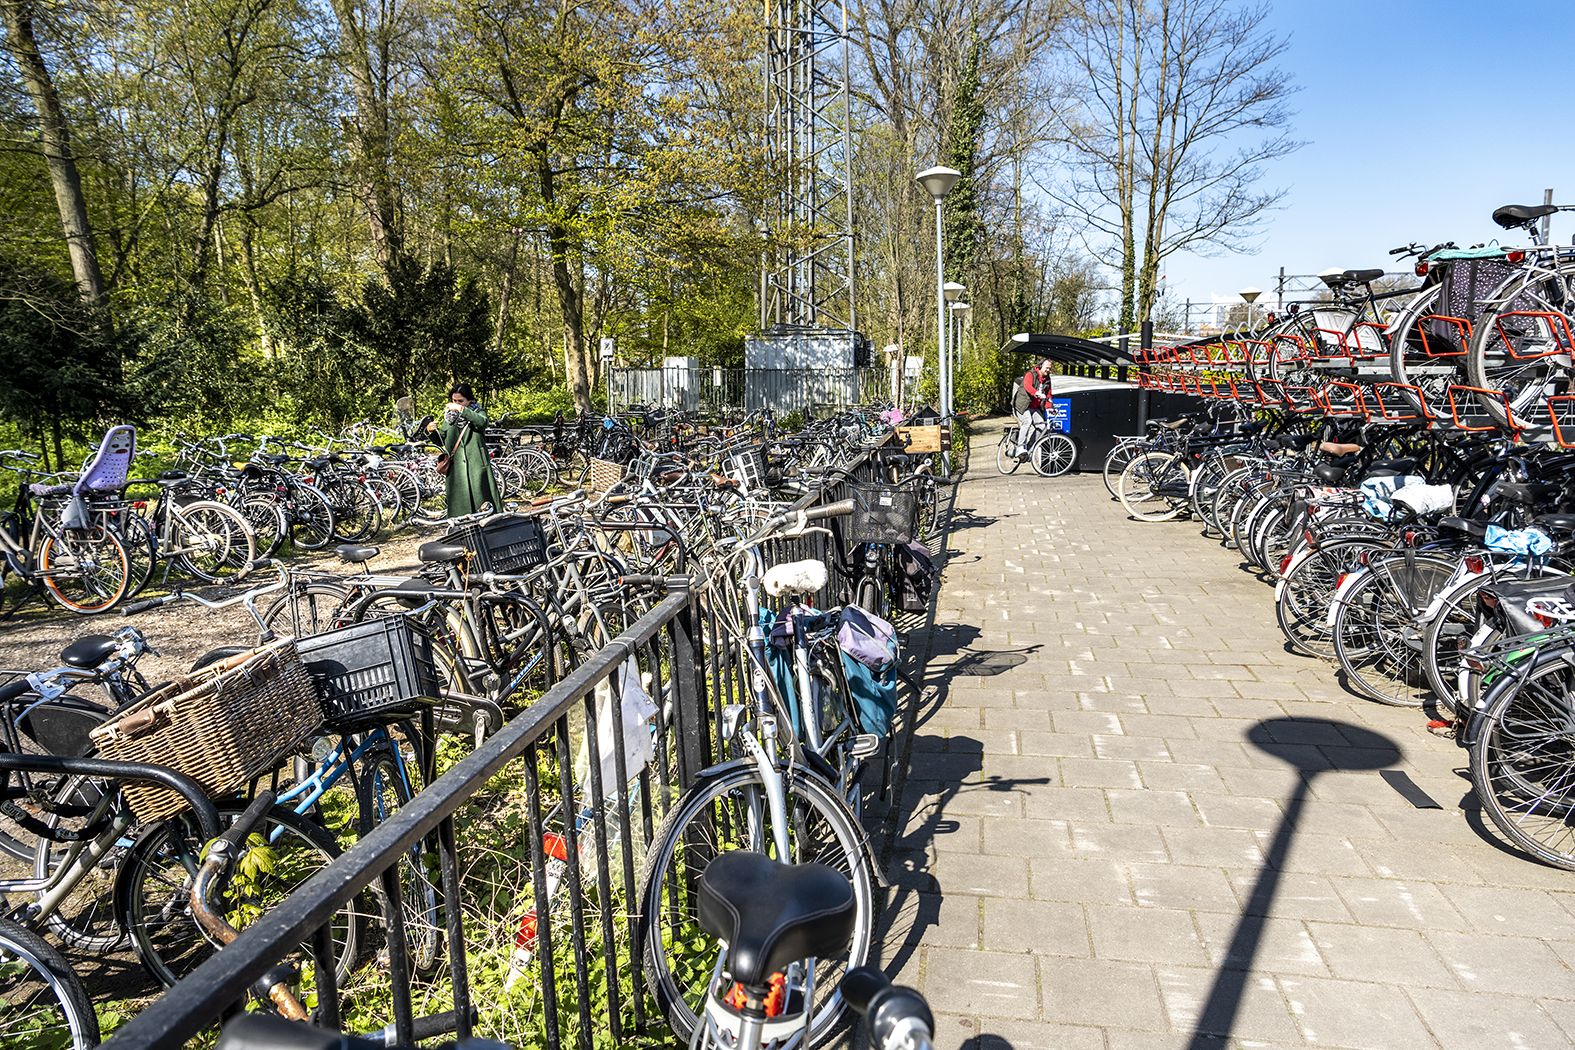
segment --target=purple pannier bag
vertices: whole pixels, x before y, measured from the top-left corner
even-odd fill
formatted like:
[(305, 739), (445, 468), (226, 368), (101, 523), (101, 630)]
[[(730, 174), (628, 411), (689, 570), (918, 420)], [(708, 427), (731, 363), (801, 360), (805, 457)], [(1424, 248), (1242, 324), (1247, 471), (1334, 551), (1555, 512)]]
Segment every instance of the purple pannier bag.
[(862, 664), (879, 672), (894, 662), (896, 631), (891, 623), (858, 607), (850, 605), (843, 610), (837, 635), (838, 648)]

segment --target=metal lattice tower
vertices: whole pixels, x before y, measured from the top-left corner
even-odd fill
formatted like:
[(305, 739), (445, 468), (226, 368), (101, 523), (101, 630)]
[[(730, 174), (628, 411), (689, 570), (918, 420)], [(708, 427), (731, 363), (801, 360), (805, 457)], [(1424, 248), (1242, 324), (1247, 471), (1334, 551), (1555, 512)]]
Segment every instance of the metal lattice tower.
[(765, 74), (766, 138), (772, 168), (781, 180), (770, 231), (776, 253), (762, 258), (761, 327), (783, 324), (850, 330), (857, 328), (853, 297), (854, 254), (852, 200), (848, 22), (846, 0), (767, 0), (768, 34)]

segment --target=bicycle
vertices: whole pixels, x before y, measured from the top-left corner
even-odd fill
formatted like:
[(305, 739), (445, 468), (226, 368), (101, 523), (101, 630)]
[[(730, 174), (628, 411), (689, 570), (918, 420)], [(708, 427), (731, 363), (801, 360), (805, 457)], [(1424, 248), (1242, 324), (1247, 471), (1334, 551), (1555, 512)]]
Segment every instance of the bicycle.
[(105, 613), (123, 598), (129, 585), (130, 570), (127, 553), (119, 536), (101, 520), (91, 519), (76, 527), (66, 528), (59, 518), (59, 508), (36, 508), (34, 498), (56, 499), (74, 493), (82, 484), (49, 484), (32, 482), (33, 471), (3, 462), (11, 457), (37, 461), (38, 455), (18, 449), (0, 451), (0, 467), (19, 475), (17, 498), (11, 510), (0, 517), (0, 579), (9, 571), (24, 580), (30, 587), (7, 614), (14, 614), (28, 598), (42, 590), (65, 609), (84, 615)]
[(1013, 474), (1025, 459), (1031, 464), (1036, 473), (1044, 477), (1057, 477), (1068, 473), (1077, 462), (1078, 450), (1075, 440), (1050, 423), (1050, 415), (1045, 413), (1045, 427), (1036, 427), (1024, 457), (1016, 454), (1021, 427), (1017, 424), (1007, 424), (996, 452), (997, 471), (1004, 475)]

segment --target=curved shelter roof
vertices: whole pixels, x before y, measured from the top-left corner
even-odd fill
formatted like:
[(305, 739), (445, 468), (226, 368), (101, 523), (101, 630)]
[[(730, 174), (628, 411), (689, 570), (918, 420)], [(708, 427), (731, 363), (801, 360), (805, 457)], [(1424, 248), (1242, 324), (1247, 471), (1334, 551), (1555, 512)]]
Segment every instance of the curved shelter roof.
[[(1013, 344), (1017, 350), (1035, 353), (1059, 363), (1117, 365), (1132, 365), (1136, 363), (1130, 354), (1122, 353), (1116, 346), (1072, 336), (1047, 334), (1029, 334), (1028, 341)], [(1134, 346), (1138, 337), (1134, 333), (1132, 340)]]

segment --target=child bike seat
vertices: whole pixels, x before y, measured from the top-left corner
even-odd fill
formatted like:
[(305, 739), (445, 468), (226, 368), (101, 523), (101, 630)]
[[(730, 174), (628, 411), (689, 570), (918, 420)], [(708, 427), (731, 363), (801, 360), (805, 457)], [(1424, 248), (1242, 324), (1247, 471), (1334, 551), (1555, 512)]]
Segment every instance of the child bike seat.
[(723, 853), (708, 864), (699, 881), (698, 919), (704, 931), (728, 943), (727, 968), (734, 981), (753, 988), (767, 985), (772, 973), (781, 971), (794, 961), (843, 954), (850, 940), (855, 922), (855, 902), (852, 884), (836, 870), (821, 864), (782, 864), (752, 850)]

